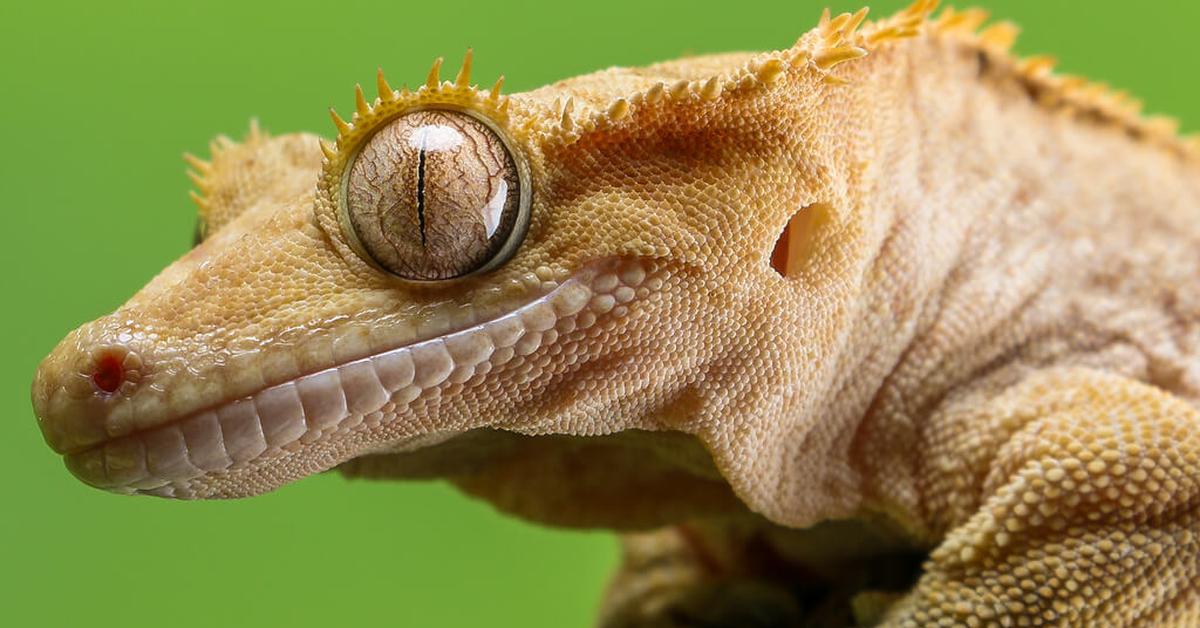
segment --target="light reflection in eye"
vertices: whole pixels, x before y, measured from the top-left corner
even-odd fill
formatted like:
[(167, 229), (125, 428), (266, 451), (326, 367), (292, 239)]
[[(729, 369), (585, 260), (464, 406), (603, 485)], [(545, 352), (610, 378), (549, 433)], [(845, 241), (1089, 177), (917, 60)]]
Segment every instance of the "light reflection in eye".
[(446, 151), (456, 149), (463, 143), (464, 139), (462, 135), (458, 130), (448, 126), (435, 124), (422, 126), (413, 130), (409, 138), (409, 146), (419, 151)]
[(502, 179), (498, 181), (497, 191), (482, 210), (487, 237), (491, 238), (500, 224), (500, 220), (505, 207), (508, 195), (508, 185), (506, 181)]

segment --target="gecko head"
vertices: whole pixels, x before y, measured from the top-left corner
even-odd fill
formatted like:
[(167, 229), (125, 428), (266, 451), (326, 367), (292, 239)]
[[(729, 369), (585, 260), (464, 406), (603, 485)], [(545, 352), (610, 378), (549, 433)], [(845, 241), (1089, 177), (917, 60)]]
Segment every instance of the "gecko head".
[(772, 387), (788, 374), (779, 364), (802, 358), (771, 344), (771, 332), (803, 311), (796, 287), (782, 277), (777, 236), (798, 208), (813, 203), (814, 176), (802, 164), (806, 139), (789, 133), (787, 116), (769, 114), (780, 96), (769, 89), (787, 69), (778, 55), (713, 58), (703, 76), (682, 66), (608, 71), (509, 96), (469, 85), (470, 57), (454, 82), (440, 80), (437, 64), (419, 91), (394, 90), (379, 77), (379, 97), (369, 103), (359, 89), (356, 114), (348, 122), (333, 114), (340, 135), (329, 144), (307, 134), (271, 138), (255, 130), (243, 144), (218, 143), (211, 163), (197, 161), (204, 238), (115, 312), (69, 334), (37, 370), (33, 401), (45, 438), (84, 482), (113, 491), (183, 498), (234, 497), (255, 494), (336, 466), (352, 476), (442, 477), (517, 514), (561, 524), (637, 526), (744, 507), (755, 471), (753, 420), (796, 402)]

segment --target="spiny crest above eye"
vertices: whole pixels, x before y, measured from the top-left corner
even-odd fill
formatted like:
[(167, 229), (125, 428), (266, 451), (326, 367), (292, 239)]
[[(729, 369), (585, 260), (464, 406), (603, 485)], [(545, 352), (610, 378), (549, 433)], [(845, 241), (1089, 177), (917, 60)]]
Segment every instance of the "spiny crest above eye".
[(350, 120), (346, 120), (331, 107), (330, 116), (338, 132), (335, 142), (321, 141), (321, 147), (328, 164), (343, 168), (342, 157), (366, 139), (383, 123), (407, 111), (441, 105), (469, 110), (485, 116), (501, 127), (507, 127), (509, 98), (500, 93), (503, 77), (499, 78), (491, 89), (483, 90), (470, 84), (473, 51), (468, 48), (462, 65), (453, 82), (441, 80), (442, 57), (435, 59), (424, 83), (414, 92), (403, 86), (397, 91), (392, 88), (385, 77), (382, 69), (378, 70), (376, 79), (377, 97), (369, 102), (360, 84), (355, 86), (355, 111)]

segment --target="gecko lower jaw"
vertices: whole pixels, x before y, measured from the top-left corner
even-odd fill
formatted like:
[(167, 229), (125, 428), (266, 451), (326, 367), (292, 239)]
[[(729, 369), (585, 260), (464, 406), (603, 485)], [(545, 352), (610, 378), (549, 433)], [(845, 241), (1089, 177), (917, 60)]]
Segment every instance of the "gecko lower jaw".
[[(240, 496), (264, 492), (281, 483), (333, 467), (343, 461), (379, 447), (417, 446), (432, 435), (416, 432), (402, 424), (407, 409), (433, 391), (472, 382), (555, 343), (562, 334), (585, 330), (596, 323), (597, 317), (623, 310), (647, 275), (639, 262), (608, 261), (591, 264), (550, 292), (498, 318), (455, 332), (350, 361), (264, 388), (252, 394), (152, 428), (105, 441), (87, 449), (64, 456), (67, 467), (81, 481), (112, 492), (182, 498)], [(256, 467), (270, 466), (274, 461), (287, 468), (273, 480), (229, 493), (221, 488), (220, 476)], [(319, 455), (303, 457), (320, 461), (296, 470), (297, 454), (319, 449)], [(333, 448), (320, 446), (337, 441), (347, 445)]]

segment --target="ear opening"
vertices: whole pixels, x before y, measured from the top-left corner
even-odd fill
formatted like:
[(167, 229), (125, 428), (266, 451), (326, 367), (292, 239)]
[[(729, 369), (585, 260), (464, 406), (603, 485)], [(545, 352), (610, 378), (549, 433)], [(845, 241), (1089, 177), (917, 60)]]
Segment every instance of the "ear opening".
[(814, 236), (819, 227), (827, 222), (830, 212), (829, 205), (822, 203), (814, 203), (799, 210), (788, 220), (778, 238), (769, 259), (771, 267), (783, 278), (792, 278), (798, 276), (807, 263), (811, 253)]

